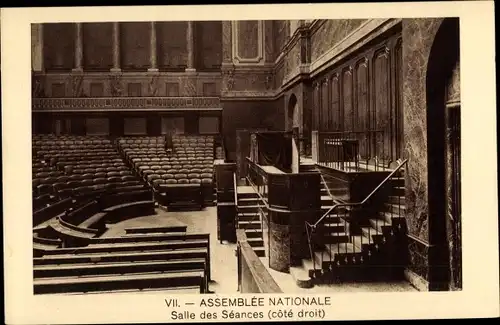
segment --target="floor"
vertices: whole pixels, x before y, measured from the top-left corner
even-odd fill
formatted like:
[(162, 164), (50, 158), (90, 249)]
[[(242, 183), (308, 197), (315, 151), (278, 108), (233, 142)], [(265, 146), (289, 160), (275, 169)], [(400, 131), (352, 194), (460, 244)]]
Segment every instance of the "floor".
[[(236, 244), (221, 244), (217, 239), (217, 213), (216, 207), (209, 207), (202, 211), (176, 212), (168, 212), (161, 208), (157, 208), (155, 215), (126, 220), (118, 224), (110, 225), (110, 229), (102, 236), (118, 236), (125, 233), (124, 229), (133, 226), (154, 226), (187, 225), (189, 232), (197, 232), (210, 233), (210, 238), (212, 277), (213, 282), (210, 285), (210, 290), (218, 294), (232, 294), (237, 293), (237, 261), (235, 252)], [(275, 271), (268, 268), (268, 262), (266, 258), (262, 258), (263, 263), (267, 268), (277, 283), (285, 293), (319, 293), (346, 292), (365, 292), (388, 291), (417, 291), (411, 285), (405, 282), (391, 283), (355, 283), (332, 285), (316, 286), (310, 289), (299, 288), (295, 283), (291, 275)]]

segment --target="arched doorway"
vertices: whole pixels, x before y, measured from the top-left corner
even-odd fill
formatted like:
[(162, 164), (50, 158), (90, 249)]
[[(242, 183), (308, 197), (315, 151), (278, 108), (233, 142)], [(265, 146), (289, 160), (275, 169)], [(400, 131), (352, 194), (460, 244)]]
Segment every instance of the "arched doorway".
[(426, 80), (427, 120), (428, 177), (429, 231), (429, 242), (432, 248), (429, 252), (429, 280), (430, 290), (447, 290), (461, 287), (461, 256), (460, 175), (460, 110), (458, 72), (459, 62), (459, 18), (445, 18), (437, 32), (430, 52)]
[(289, 99), (287, 109), (287, 130), (291, 130), (295, 127), (299, 127), (298, 114), (298, 102), (296, 97), (295, 94), (292, 94)]

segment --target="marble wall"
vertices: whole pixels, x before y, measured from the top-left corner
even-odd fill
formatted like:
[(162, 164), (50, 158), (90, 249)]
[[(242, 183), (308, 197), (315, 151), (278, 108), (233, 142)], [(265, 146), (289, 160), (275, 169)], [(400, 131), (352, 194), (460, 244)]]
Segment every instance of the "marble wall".
[(407, 221), (409, 233), (423, 240), (428, 242), (428, 190), (427, 186), (428, 174), (427, 137), (427, 128), (426, 119), (427, 115), (426, 90), (426, 80), (429, 55), (434, 38), (443, 19), (404, 19), (403, 24), (403, 47), (402, 52), (404, 65), (403, 70), (403, 92), (405, 156), (409, 159), (405, 182), (406, 187)]
[(316, 27), (314, 27), (311, 36), (311, 61), (315, 61), (317, 59), (331, 48), (337, 44), (352, 32), (364, 22), (367, 20), (363, 19), (336, 19), (334, 20), (326, 20), (320, 21)]

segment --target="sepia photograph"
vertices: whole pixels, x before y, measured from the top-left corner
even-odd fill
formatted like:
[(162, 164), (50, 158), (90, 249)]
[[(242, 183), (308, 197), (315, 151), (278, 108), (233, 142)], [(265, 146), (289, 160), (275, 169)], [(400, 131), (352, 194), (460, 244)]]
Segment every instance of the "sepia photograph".
[[(467, 283), (464, 279), (463, 232), (463, 104), (462, 17), (451, 15), (423, 17), (304, 19), (282, 19), (280, 15), (238, 20), (182, 19), (113, 19), (63, 20), (30, 22), (31, 92), (30, 152), (32, 192), (23, 204), (31, 207), (30, 249), (31, 293), (36, 297), (88, 297), (161, 294), (167, 320), (222, 319), (325, 319), (325, 310), (335, 305), (334, 293), (389, 293), (462, 292)], [(207, 308), (202, 314), (188, 311), (178, 297), (198, 295), (197, 308)], [(301, 306), (301, 313), (260, 309), (267, 306)], [(210, 314), (210, 307), (232, 307), (221, 312)]]

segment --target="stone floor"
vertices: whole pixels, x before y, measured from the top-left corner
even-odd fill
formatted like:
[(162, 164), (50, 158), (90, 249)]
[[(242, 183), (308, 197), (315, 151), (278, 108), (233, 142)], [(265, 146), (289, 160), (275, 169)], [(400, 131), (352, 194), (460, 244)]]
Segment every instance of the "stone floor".
[[(233, 294), (237, 293), (237, 261), (235, 253), (236, 244), (221, 244), (217, 239), (217, 213), (215, 207), (209, 207), (202, 211), (174, 212), (167, 212), (161, 208), (156, 209), (155, 215), (126, 220), (118, 224), (110, 225), (110, 229), (102, 236), (118, 236), (125, 233), (124, 229), (128, 227), (141, 226), (154, 226), (187, 225), (189, 232), (195, 232), (210, 233), (210, 238), (212, 277), (213, 283), (210, 284), (210, 290), (218, 294)], [(391, 283), (355, 283), (319, 286), (309, 289), (299, 288), (295, 283), (291, 275), (275, 271), (268, 268), (268, 262), (266, 258), (261, 259), (284, 293), (310, 293), (355, 292), (400, 291), (417, 291), (411, 285), (405, 282)]]

